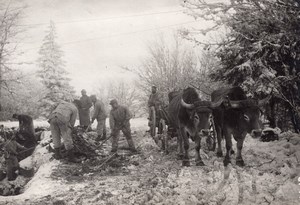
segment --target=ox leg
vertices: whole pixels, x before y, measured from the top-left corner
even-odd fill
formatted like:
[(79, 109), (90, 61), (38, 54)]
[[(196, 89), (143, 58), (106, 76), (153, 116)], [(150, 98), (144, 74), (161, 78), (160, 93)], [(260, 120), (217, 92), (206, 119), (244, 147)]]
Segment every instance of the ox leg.
[(181, 160), (182, 160), (184, 155), (183, 154), (183, 139), (180, 129), (177, 130), (178, 134), (177, 132), (177, 137), (178, 153), (178, 159)]
[(243, 134), (240, 140), (239, 138), (237, 141), (237, 152), (236, 161), (236, 165), (242, 167), (245, 165), (244, 161), (242, 157), (242, 153), (243, 143), (245, 138), (245, 134)]
[(217, 157), (223, 157), (222, 148), (222, 132), (220, 127), (216, 127), (217, 139), (218, 146), (217, 151)]
[(197, 135), (195, 138), (197, 139), (195, 139), (196, 147), (195, 145), (196, 156), (195, 160), (196, 164), (196, 166), (202, 166), (206, 165), (204, 164), (200, 155), (201, 143), (201, 136)]
[(181, 127), (180, 130), (180, 134), (182, 137), (184, 150), (184, 154), (182, 164), (182, 166), (190, 166), (189, 155), (189, 140), (185, 131), (184, 127)]
[(230, 163), (231, 163), (230, 157), (232, 148), (232, 141), (231, 132), (228, 130), (226, 130), (224, 134), (225, 135), (226, 147), (226, 155), (224, 161), (223, 160), (224, 166), (226, 166)]

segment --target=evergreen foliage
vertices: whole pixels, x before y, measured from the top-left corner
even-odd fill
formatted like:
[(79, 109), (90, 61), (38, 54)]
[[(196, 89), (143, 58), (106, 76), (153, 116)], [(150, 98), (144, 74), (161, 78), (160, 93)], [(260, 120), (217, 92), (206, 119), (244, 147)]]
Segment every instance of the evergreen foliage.
[[(289, 115), (296, 131), (300, 131), (299, 111), (300, 101), (300, 4), (299, 0), (287, 0), (283, 1), (279, 0), (232, 0), (225, 3), (208, 3), (202, 0), (196, 1), (191, 0), (186, 2), (185, 6), (190, 8), (191, 14), (196, 17), (209, 18), (216, 23), (211, 29), (212, 30), (225, 26), (227, 30), (226, 36), (222, 42), (218, 44), (215, 50), (216, 56), (220, 59), (221, 63), (219, 67), (213, 71), (211, 75), (212, 79), (224, 81), (232, 85), (241, 85), (250, 95), (258, 97), (264, 97), (271, 94), (273, 96), (267, 108), (267, 115), (272, 127), (279, 126), (284, 129), (290, 125), (285, 122), (280, 122)], [(213, 42), (205, 48), (212, 48)]]
[(56, 41), (56, 37), (57, 39), (54, 23), (50, 22), (49, 30), (43, 41), (43, 43), (39, 51), (40, 56), (38, 60), (38, 64), (40, 69), (37, 73), (41, 80), (41, 83), (44, 85), (45, 89), (44, 95), (41, 100), (41, 106), (44, 115), (49, 113), (57, 103), (61, 100), (71, 101), (74, 97), (75, 92), (73, 87), (70, 84), (70, 78), (68, 78), (68, 74), (65, 68), (65, 63), (63, 60), (63, 53)]

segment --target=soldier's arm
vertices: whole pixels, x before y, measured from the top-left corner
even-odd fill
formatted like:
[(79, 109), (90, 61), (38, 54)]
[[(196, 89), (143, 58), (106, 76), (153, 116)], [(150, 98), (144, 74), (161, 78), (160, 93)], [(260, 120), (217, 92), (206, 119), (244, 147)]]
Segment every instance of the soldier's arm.
[(152, 98), (152, 93), (149, 97), (148, 101), (148, 105), (149, 107), (153, 105)]
[(101, 111), (105, 117), (106, 118), (107, 117), (107, 113), (105, 107), (103, 103), (101, 103)]
[(112, 112), (110, 112), (109, 121), (110, 126), (111, 130), (113, 130), (115, 126), (115, 122), (114, 118), (112, 114)]
[(87, 109), (88, 109), (92, 107), (92, 102), (90, 98), (91, 97), (87, 97)]
[(73, 128), (74, 127), (77, 117), (78, 112), (76, 107), (74, 107), (73, 109), (72, 107), (72, 112), (70, 120), (70, 124)]
[(16, 141), (17, 148), (23, 150), (24, 150), (26, 149), (27, 148), (23, 146), (17, 142)]
[(126, 106), (125, 109), (125, 120), (128, 121), (132, 118), (132, 116), (128, 108)]
[(6, 145), (5, 149), (8, 154), (12, 154), (17, 155), (18, 154), (14, 148), (12, 143), (14, 142), (10, 142)]
[(22, 131), (23, 131), (24, 125), (24, 120), (23, 115), (18, 115), (19, 126), (19, 130)]
[(96, 119), (100, 112), (101, 108), (99, 104), (97, 103), (95, 103), (95, 107), (94, 112), (92, 119), (92, 122)]

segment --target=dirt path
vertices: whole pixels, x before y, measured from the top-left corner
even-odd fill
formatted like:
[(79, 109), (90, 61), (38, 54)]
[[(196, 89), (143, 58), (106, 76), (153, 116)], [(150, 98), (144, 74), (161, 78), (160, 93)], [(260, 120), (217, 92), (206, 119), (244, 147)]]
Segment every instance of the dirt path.
[[(248, 137), (243, 151), (246, 168), (235, 167), (234, 155), (231, 165), (224, 169), (222, 159), (216, 157), (214, 152), (202, 152), (203, 160), (206, 165), (205, 167), (196, 167), (192, 156), (191, 167), (182, 167), (180, 161), (176, 160), (176, 143), (173, 139), (171, 145), (172, 151), (168, 156), (161, 152), (153, 141), (148, 135), (144, 136), (144, 130), (138, 129), (135, 139), (141, 151), (139, 155), (129, 155), (126, 150), (120, 151), (120, 156), (110, 160), (109, 166), (100, 164), (95, 161), (86, 162), (80, 165), (76, 164), (58, 163), (52, 161), (54, 167), (49, 175), (52, 184), (57, 184), (54, 189), (50, 189), (48, 194), (38, 195), (31, 197), (21, 195), (5, 199), (9, 204), (112, 204), (207, 204), (211, 205), (224, 204), (270, 204), (274, 205), (291, 204), (299, 204), (300, 188), (297, 180), (300, 175), (297, 157), (300, 146), (300, 140), (295, 142), (286, 140), (291, 138), (292, 134), (281, 137), (279, 141), (262, 143)], [(106, 144), (104, 149), (109, 151), (110, 145)], [(123, 140), (121, 147), (127, 143)], [(4, 201), (2, 196), (0, 200)]]

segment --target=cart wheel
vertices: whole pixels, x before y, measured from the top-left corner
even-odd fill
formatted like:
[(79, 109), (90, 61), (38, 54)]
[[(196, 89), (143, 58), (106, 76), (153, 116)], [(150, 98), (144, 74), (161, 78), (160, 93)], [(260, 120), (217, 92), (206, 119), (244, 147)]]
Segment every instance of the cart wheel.
[(159, 134), (159, 138), (161, 142), (161, 146), (160, 146), (163, 151), (165, 151), (166, 154), (168, 154), (168, 136), (166, 122), (164, 119), (161, 119), (159, 123), (159, 128), (158, 126)]

